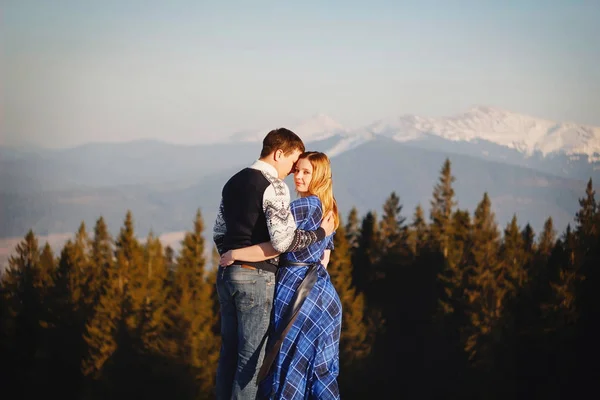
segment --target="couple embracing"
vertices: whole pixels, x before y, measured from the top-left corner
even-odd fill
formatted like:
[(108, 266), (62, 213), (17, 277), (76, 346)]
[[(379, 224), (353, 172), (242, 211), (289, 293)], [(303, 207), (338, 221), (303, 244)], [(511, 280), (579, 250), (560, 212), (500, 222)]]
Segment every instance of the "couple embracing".
[[(217, 399), (338, 399), (339, 343), (342, 318), (341, 303), (326, 270), (333, 244), (333, 234), (339, 223), (337, 206), (333, 193), (330, 161), (324, 153), (306, 151), (302, 140), (290, 130), (281, 127), (266, 134), (259, 159), (230, 178), (222, 189), (222, 198), (213, 231), (213, 237), (221, 258), (216, 284), (220, 307), (222, 341), (216, 381)], [(299, 198), (291, 202), (289, 189), (283, 179), (292, 173)]]

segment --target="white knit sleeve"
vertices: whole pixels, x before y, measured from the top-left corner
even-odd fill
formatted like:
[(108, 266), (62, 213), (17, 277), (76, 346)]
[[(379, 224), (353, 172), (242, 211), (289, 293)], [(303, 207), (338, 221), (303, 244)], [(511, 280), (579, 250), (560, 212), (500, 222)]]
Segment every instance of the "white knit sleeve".
[(297, 251), (305, 248), (319, 240), (324, 239), (324, 230), (320, 228), (314, 231), (307, 231), (296, 229), (296, 223), (290, 209), (290, 195), (288, 186), (280, 179), (274, 177), (267, 173), (263, 173), (271, 183), (266, 189), (263, 195), (263, 210), (265, 214), (267, 225), (273, 248), (280, 253)]
[(267, 187), (263, 195), (263, 208), (266, 218), (267, 225), (273, 248), (280, 253), (285, 252), (290, 246), (294, 238), (296, 227), (296, 223), (290, 209), (290, 196), (289, 189), (285, 183), (279, 179), (271, 180), (271, 184)]

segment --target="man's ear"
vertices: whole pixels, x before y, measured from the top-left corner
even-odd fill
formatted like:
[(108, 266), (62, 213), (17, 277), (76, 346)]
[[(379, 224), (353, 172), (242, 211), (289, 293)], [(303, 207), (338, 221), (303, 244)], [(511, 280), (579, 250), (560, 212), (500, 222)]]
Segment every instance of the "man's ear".
[(283, 150), (279, 149), (275, 151), (274, 155), (274, 159), (275, 161), (279, 161), (284, 155), (284, 154)]

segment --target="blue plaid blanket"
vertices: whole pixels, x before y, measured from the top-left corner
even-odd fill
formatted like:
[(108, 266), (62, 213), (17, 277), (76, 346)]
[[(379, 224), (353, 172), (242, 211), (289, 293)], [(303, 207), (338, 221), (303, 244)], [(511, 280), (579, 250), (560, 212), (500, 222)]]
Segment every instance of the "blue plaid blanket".
[[(259, 398), (282, 399), (340, 399), (337, 378), (339, 371), (339, 346), (342, 318), (341, 301), (330, 280), (328, 273), (319, 261), (326, 248), (334, 248), (331, 236), (320, 242), (316, 243), (299, 252), (282, 254), (281, 258), (293, 261), (319, 263), (317, 267), (318, 280), (301, 307), (299, 315), (286, 337), (268, 375), (259, 385)], [(309, 270), (307, 266), (290, 266), (281, 268), (278, 272), (273, 311), (272, 329), (267, 346), (267, 350), (284, 328), (283, 324), (295, 291)], [(321, 203), (315, 195), (293, 201), (291, 207), (299, 228), (309, 230), (318, 228), (322, 215)]]

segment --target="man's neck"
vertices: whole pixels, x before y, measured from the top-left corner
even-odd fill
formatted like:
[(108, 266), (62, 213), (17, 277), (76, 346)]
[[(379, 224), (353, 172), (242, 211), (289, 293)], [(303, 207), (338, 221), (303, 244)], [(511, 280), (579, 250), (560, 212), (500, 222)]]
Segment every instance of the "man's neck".
[(267, 160), (259, 158), (252, 166), (254, 168), (267, 172), (271, 175), (275, 177), (279, 178), (279, 174), (278, 171), (273, 162), (268, 162)]
[[(272, 166), (277, 172), (278, 170), (276, 164), (272, 158), (268, 157), (269, 158), (259, 158), (258, 160), (268, 164)], [(278, 173), (277, 175), (279, 175)]]
[(275, 163), (271, 157), (268, 157), (264, 158), (259, 158), (259, 160), (268, 164), (276, 168), (276, 167)]

